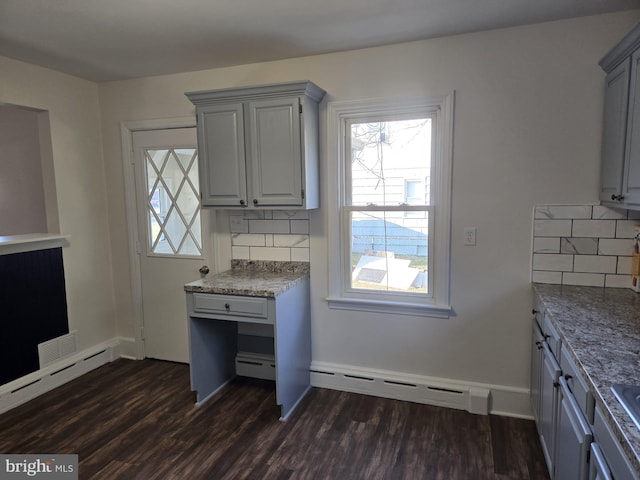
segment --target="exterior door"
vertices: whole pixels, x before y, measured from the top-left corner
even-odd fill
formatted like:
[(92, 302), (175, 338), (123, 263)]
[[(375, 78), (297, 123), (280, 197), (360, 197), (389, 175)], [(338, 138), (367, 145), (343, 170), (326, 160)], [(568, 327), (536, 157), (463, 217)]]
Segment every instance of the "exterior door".
[(138, 256), (140, 260), (144, 348), (146, 357), (189, 363), (188, 332), (184, 284), (201, 278), (200, 269), (210, 264), (211, 254), (209, 244), (208, 212), (202, 212), (200, 205), (196, 132), (195, 128), (174, 129), (133, 132), (136, 191), (136, 205), (138, 224)]

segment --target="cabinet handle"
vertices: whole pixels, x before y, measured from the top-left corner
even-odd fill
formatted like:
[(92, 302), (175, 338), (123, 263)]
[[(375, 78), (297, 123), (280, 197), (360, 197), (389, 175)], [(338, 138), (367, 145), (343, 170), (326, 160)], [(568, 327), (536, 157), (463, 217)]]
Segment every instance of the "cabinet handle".
[(243, 200), (241, 200), (239, 201), (240, 205), (244, 206), (245, 205), (245, 201)]
[(618, 195), (612, 194), (611, 196), (611, 200), (623, 201), (624, 197), (623, 195)]
[(551, 338), (551, 336), (547, 334), (544, 334), (544, 339), (547, 340), (550, 338)]
[(230, 310), (230, 305), (227, 303), (226, 302), (224, 306), (226, 310)]
[(535, 342), (535, 344), (537, 348), (538, 350), (539, 348), (539, 350), (543, 348), (543, 347), (542, 343), (538, 341), (539, 342)]
[(565, 380), (569, 381), (570, 380), (573, 378), (572, 375), (571, 375), (567, 373), (567, 374), (564, 375)]
[(253, 199), (253, 204), (256, 205), (258, 204), (258, 200), (257, 199)]
[(560, 383), (556, 381), (554, 381), (553, 384), (554, 388), (558, 388), (560, 385)]
[(532, 309), (532, 314), (534, 315), (538, 313), (538, 310), (534, 309)]

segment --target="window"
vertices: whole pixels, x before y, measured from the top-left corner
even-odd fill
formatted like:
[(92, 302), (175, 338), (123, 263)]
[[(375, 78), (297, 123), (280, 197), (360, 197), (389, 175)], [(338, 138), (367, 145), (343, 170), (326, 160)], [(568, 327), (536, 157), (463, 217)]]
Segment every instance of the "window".
[(330, 178), (335, 178), (338, 194), (329, 209), (330, 251), (338, 254), (330, 256), (330, 285), (329, 306), (339, 308), (424, 315), (449, 316), (449, 265), (450, 195), (453, 93), (443, 97), (411, 102), (377, 101), (337, 102), (329, 105), (329, 130), (331, 149), (337, 156)]

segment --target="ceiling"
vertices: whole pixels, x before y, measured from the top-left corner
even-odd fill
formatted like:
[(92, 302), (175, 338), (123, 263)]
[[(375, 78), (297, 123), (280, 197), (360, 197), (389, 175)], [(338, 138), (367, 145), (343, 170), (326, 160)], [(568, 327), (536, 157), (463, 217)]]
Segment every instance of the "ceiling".
[(98, 82), (213, 68), (296, 57), (553, 20), (639, 8), (640, 0), (291, 0), (0, 0), (0, 55), (39, 65)]

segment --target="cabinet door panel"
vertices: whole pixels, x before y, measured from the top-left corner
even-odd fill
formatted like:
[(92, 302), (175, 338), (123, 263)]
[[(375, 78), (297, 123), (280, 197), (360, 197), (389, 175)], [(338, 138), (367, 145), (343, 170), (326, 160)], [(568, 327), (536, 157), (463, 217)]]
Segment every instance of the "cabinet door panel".
[(202, 204), (206, 206), (227, 206), (240, 207), (246, 204), (247, 199), (246, 190), (246, 179), (243, 119), (243, 108), (242, 103), (201, 107), (198, 111), (199, 123), (198, 134), (201, 180)]
[(299, 98), (289, 98), (255, 101), (249, 102), (250, 120), (249, 132), (250, 158), (248, 165), (248, 173), (252, 183), (252, 203), (256, 205), (272, 205), (277, 206), (302, 205), (302, 191), (301, 150)]
[(588, 472), (588, 452), (592, 437), (589, 427), (581, 413), (577, 404), (569, 389), (564, 377), (559, 378), (560, 385), (559, 392), (557, 427), (558, 433), (556, 441), (557, 448), (556, 453), (555, 478), (562, 479), (586, 480)]
[(622, 190), (621, 182), (623, 174), (623, 165), (625, 154), (625, 137), (627, 117), (627, 107), (629, 92), (629, 75), (630, 61), (626, 60), (612, 71), (606, 78), (605, 99), (603, 126), (602, 160), (601, 169), (601, 185), (600, 200), (612, 202), (612, 195), (619, 195)]
[(624, 194), (624, 203), (640, 204), (640, 76), (638, 73), (638, 66), (640, 63), (640, 51), (636, 51), (631, 59), (630, 87), (629, 88), (629, 109), (627, 121), (627, 131), (625, 161), (625, 169), (622, 194)]
[(556, 422), (557, 391), (558, 379), (561, 373), (560, 368), (546, 342), (545, 342), (542, 349), (543, 355), (543, 361), (540, 385), (540, 437), (543, 451), (549, 472), (554, 472), (554, 467), (555, 426)]
[(533, 322), (531, 360), (531, 380), (530, 384), (531, 402), (535, 420), (539, 433), (540, 431), (540, 385), (542, 362), (542, 347), (544, 339), (536, 321), (534, 317)]

